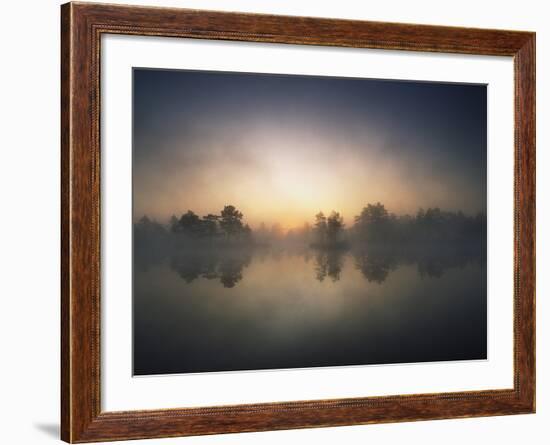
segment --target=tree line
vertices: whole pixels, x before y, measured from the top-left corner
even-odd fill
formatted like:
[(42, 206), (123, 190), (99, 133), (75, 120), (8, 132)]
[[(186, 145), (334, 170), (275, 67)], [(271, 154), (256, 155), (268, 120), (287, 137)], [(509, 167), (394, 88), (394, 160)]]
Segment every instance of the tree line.
[(340, 213), (333, 211), (327, 218), (322, 211), (315, 216), (312, 240), (311, 244), (315, 247), (339, 247), (348, 242), (357, 243), (365, 242), (374, 243), (384, 243), (437, 242), (452, 242), (478, 239), (484, 236), (486, 228), (486, 217), (481, 213), (474, 216), (467, 216), (462, 212), (444, 211), (438, 208), (419, 209), (415, 216), (390, 213), (382, 203), (378, 202), (373, 204), (367, 204), (353, 220), (353, 225), (346, 230), (343, 218)]
[(209, 214), (201, 218), (190, 209), (179, 218), (174, 215), (170, 219), (170, 230), (174, 233), (187, 235), (194, 238), (205, 238), (209, 239), (218, 238), (223, 238), (227, 240), (250, 240), (252, 231), (248, 224), (243, 223), (243, 214), (234, 205), (227, 205), (217, 214)]
[(274, 224), (270, 231), (263, 223), (254, 231), (244, 220), (244, 214), (232, 205), (227, 205), (217, 214), (208, 214), (201, 217), (190, 209), (179, 217), (172, 216), (167, 227), (151, 220), (146, 215), (134, 225), (134, 235), (137, 242), (163, 239), (167, 242), (175, 241), (169, 234), (177, 235), (181, 240), (211, 241), (243, 244), (256, 242), (260, 244), (279, 243), (288, 243), (307, 244), (317, 248), (346, 248), (349, 244), (368, 243), (397, 244), (395, 243), (458, 242), (469, 240), (479, 240), (486, 235), (486, 217), (482, 213), (470, 217), (459, 211), (444, 211), (438, 208), (419, 209), (415, 215), (397, 215), (388, 211), (381, 202), (367, 204), (353, 220), (351, 227), (347, 228), (343, 217), (339, 212), (333, 211), (327, 216), (321, 211), (315, 215), (313, 226), (306, 222), (302, 228), (292, 229), (285, 233), (279, 224)]
[(379, 202), (375, 204), (368, 204), (354, 220), (352, 235), (353, 239), (372, 242), (376, 241), (385, 242), (391, 240), (396, 243), (415, 242), (454, 242), (468, 240), (478, 240), (484, 237), (486, 232), (486, 216), (480, 213), (474, 216), (468, 216), (460, 211), (444, 211), (438, 208), (419, 209), (415, 216), (405, 215), (398, 216), (388, 211), (383, 204)]

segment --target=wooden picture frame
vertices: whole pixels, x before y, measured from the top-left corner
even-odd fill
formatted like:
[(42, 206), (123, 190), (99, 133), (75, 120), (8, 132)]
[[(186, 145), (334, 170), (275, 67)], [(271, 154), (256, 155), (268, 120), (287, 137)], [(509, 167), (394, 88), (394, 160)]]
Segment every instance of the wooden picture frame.
[[(61, 438), (71, 443), (330, 426), (529, 413), (535, 412), (535, 33), (525, 32), (294, 17), (68, 2), (61, 7), (61, 203), (61, 315)], [(100, 39), (103, 34), (118, 34), (312, 45), (507, 56), (513, 56), (515, 75), (515, 105), (514, 326), (514, 389), (271, 403), (217, 407), (118, 412), (102, 412), (100, 401), (100, 198)]]

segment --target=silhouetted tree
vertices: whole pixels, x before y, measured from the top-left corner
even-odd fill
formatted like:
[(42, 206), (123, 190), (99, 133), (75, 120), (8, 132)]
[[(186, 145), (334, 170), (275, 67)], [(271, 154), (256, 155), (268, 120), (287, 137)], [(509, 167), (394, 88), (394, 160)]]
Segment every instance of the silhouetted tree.
[(327, 219), (322, 211), (315, 215), (315, 221), (314, 228), (316, 237), (318, 243), (322, 244), (326, 242), (327, 234)]
[(221, 216), (209, 214), (202, 218), (202, 232), (204, 236), (211, 238), (218, 236), (218, 222)]
[(221, 211), (220, 215), (208, 214), (202, 218), (190, 210), (183, 214), (179, 219), (174, 216), (171, 217), (169, 225), (173, 233), (186, 235), (186, 239), (212, 241), (224, 235), (227, 240), (231, 240), (252, 241), (252, 229), (247, 225), (242, 225), (243, 214), (232, 205), (228, 205)]
[(194, 236), (199, 235), (201, 229), (200, 224), (200, 218), (193, 211), (189, 210), (184, 214), (182, 215), (176, 224), (172, 226), (173, 233), (182, 233), (190, 236)]
[(379, 202), (375, 204), (368, 204), (355, 219), (355, 229), (359, 234), (361, 236), (368, 239), (379, 238), (383, 238), (389, 234), (390, 224), (390, 217), (384, 205)]
[(175, 232), (176, 229), (175, 229), (179, 221), (176, 215), (172, 215), (169, 221), (169, 226), (171, 231), (174, 232)]
[(326, 221), (326, 228), (327, 240), (329, 243), (333, 243), (337, 242), (340, 235), (343, 230), (344, 226), (343, 217), (337, 212), (333, 211)]
[(228, 239), (233, 238), (237, 236), (242, 232), (243, 226), (242, 222), (243, 214), (239, 211), (232, 205), (227, 205), (221, 212), (221, 217), (219, 223), (221, 228), (225, 234)]
[(166, 233), (165, 229), (162, 225), (155, 221), (150, 219), (146, 214), (134, 225), (135, 236), (149, 239), (153, 237), (163, 237)]
[(415, 217), (407, 215), (399, 216), (389, 213), (381, 203), (368, 204), (356, 218), (353, 233), (358, 241), (379, 241), (395, 243), (422, 243), (443, 242), (448, 243), (480, 241), (486, 230), (486, 218), (482, 215), (472, 218), (465, 215), (461, 211), (455, 212), (444, 211), (438, 208), (419, 209)]

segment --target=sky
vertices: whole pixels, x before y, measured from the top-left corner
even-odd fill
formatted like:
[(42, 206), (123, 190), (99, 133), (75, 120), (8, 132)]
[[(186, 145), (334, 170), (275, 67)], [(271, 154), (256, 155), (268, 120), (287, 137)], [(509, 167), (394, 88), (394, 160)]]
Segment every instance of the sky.
[(253, 227), (277, 223), (288, 229), (312, 222), (317, 212), (340, 211), (348, 226), (368, 203), (382, 202), (391, 213), (414, 215), (419, 208), (438, 207), (445, 210), (460, 210), (470, 215), (486, 211), (486, 159), (487, 93), (485, 85), (241, 73), (139, 69), (133, 72), (133, 179), (134, 219), (145, 215), (164, 223), (173, 214), (180, 215), (190, 209), (200, 215), (219, 212), (225, 205), (232, 204), (243, 212), (245, 221)]

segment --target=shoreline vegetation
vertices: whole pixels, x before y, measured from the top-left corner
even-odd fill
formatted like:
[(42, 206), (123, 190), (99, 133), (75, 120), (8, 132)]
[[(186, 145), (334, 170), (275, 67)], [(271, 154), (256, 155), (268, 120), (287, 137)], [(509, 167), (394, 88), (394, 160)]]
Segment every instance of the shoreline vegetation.
[(365, 206), (350, 227), (346, 227), (343, 217), (333, 210), (327, 217), (322, 211), (315, 215), (313, 224), (305, 222), (302, 228), (285, 231), (276, 223), (269, 230), (264, 223), (254, 230), (245, 222), (243, 213), (234, 206), (228, 205), (218, 214), (210, 214), (200, 217), (190, 210), (178, 217), (172, 216), (168, 224), (164, 225), (144, 216), (134, 224), (135, 266), (143, 270), (168, 258), (171, 268), (189, 283), (198, 278), (217, 279), (225, 287), (233, 287), (243, 278), (243, 269), (249, 265), (253, 256), (278, 255), (302, 255), (306, 261), (313, 259), (316, 279), (338, 281), (346, 256), (352, 256), (355, 266), (369, 282), (382, 283), (391, 271), (404, 264), (417, 264), (419, 276), (439, 277), (450, 267), (463, 267), (472, 261), (485, 262), (486, 218), (483, 214), (468, 216), (460, 212), (443, 211), (437, 208), (421, 209), (414, 216), (406, 215), (398, 216), (387, 211), (384, 205), (379, 202)]
[(313, 225), (305, 221), (302, 227), (290, 229), (285, 232), (279, 223), (274, 223), (270, 229), (263, 223), (254, 231), (244, 220), (244, 215), (234, 205), (227, 205), (217, 214), (208, 214), (201, 217), (190, 209), (179, 217), (173, 215), (167, 224), (161, 224), (145, 215), (134, 223), (134, 235), (137, 242), (145, 241), (149, 238), (163, 237), (175, 245), (203, 243), (219, 247), (256, 245), (301, 244), (318, 249), (346, 249), (357, 243), (382, 244), (387, 245), (409, 243), (451, 243), (460, 242), (485, 235), (486, 225), (486, 216), (481, 213), (470, 217), (459, 211), (444, 211), (438, 208), (419, 209), (416, 215), (397, 215), (388, 211), (382, 203), (378, 202), (374, 204), (367, 204), (355, 218), (353, 223), (348, 229), (340, 212), (333, 211), (327, 216), (321, 211), (315, 215)]

